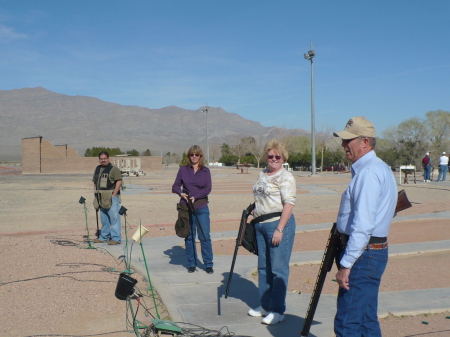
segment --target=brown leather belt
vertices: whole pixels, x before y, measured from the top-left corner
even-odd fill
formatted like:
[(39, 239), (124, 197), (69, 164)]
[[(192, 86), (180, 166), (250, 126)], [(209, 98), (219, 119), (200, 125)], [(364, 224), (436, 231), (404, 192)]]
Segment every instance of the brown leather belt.
[(384, 242), (386, 243), (380, 243), (368, 244), (365, 249), (375, 250), (379, 250), (386, 249), (388, 246), (388, 242)]

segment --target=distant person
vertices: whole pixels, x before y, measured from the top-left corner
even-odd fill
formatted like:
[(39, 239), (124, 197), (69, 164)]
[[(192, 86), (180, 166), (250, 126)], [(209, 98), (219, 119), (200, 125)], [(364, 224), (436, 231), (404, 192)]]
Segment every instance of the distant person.
[(187, 155), (189, 162), (180, 168), (178, 172), (174, 183), (172, 187), (172, 192), (178, 194), (181, 198), (179, 203), (187, 205), (188, 198), (192, 201), (197, 217), (193, 212), (189, 212), (190, 233), (185, 239), (185, 246), (188, 265), (188, 272), (191, 273), (195, 272), (197, 263), (196, 254), (196, 241), (195, 243), (196, 232), (198, 232), (198, 237), (200, 241), (202, 257), (206, 273), (211, 274), (214, 272), (213, 267), (213, 255), (212, 244), (210, 236), (210, 215), (208, 197), (212, 189), (212, 183), (210, 171), (205, 165), (205, 160), (202, 149), (198, 145), (194, 145), (189, 148)]
[(120, 207), (120, 191), (122, 184), (122, 175), (119, 169), (110, 163), (109, 155), (107, 151), (102, 151), (99, 155), (100, 166), (99, 164), (94, 173), (93, 179), (94, 185), (94, 191), (100, 215), (102, 226), (101, 232), (98, 239), (92, 241), (96, 243), (103, 243), (108, 242), (109, 245), (116, 245), (121, 243), (121, 221), (119, 213)]
[(351, 118), (347, 123), (344, 131), (334, 133), (334, 137), (340, 137), (348, 160), (352, 162), (351, 170), (352, 178), (346, 190), (342, 195), (337, 221), (337, 229), (341, 235), (341, 244), (342, 250), (338, 259), (339, 267), (336, 277), (339, 288), (337, 303), (337, 311), (334, 322), (334, 331), (337, 337), (359, 337), (363, 336), (382, 337), (377, 315), (379, 286), (388, 260), (388, 246), (387, 237), (394, 214), (398, 196), (395, 178), (390, 168), (374, 152), (376, 141), (376, 133), (373, 124), (363, 116)]
[(424, 182), (430, 182), (431, 166), (431, 161), (430, 154), (431, 153), (427, 152), (422, 160), (422, 164), (424, 171)]
[(296, 181), (293, 175), (281, 166), (288, 160), (288, 153), (283, 144), (274, 138), (265, 145), (264, 154), (267, 166), (259, 175), (256, 183), (253, 187), (253, 191), (255, 200), (254, 219), (257, 245), (258, 249), (258, 286), (260, 306), (249, 310), (248, 315), (256, 317), (266, 316), (261, 320), (263, 324), (272, 325), (282, 322), (285, 318), (284, 313), (286, 309), (286, 296), (288, 287), (289, 269), (289, 263), (294, 241), (296, 224), (292, 213), (296, 198)]
[(437, 181), (446, 181), (446, 177), (448, 169), (449, 158), (446, 153), (447, 152), (442, 152), (442, 154), (439, 160), (439, 175)]

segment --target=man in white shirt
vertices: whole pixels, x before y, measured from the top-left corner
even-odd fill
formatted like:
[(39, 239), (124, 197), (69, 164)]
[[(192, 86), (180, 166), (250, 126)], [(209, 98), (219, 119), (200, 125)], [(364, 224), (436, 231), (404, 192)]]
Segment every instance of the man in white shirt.
[(447, 152), (442, 152), (442, 154), (439, 160), (439, 175), (437, 181), (444, 181), (446, 180), (446, 176), (448, 169), (449, 158), (446, 153)]
[(336, 277), (339, 287), (337, 303), (337, 311), (334, 323), (334, 330), (337, 337), (359, 337), (363, 336), (382, 337), (377, 315), (379, 286), (388, 260), (388, 248), (387, 237), (394, 213), (397, 201), (397, 188), (394, 176), (390, 168), (380, 159), (375, 155), (376, 133), (373, 124), (362, 116), (352, 118), (348, 121), (344, 131), (334, 133), (334, 137), (340, 137), (348, 160), (353, 163), (351, 169), (352, 179), (347, 189), (342, 196), (337, 222), (337, 229), (341, 234), (342, 252), (338, 260), (340, 265)]

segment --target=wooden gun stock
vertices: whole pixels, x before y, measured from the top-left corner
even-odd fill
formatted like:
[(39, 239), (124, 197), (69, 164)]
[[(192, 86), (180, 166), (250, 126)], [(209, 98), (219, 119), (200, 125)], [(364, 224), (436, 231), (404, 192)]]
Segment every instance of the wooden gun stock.
[[(334, 261), (339, 251), (340, 239), (340, 235), (336, 228), (336, 223), (334, 223), (330, 232), (327, 244), (317, 278), (303, 326), (301, 333), (301, 336), (308, 336), (313, 319), (319, 300), (327, 274), (331, 269)], [(398, 198), (395, 213), (399, 212), (408, 208), (412, 207), (412, 205), (409, 201), (404, 190), (398, 191)]]
[(397, 213), (408, 208), (412, 207), (412, 205), (408, 199), (406, 193), (404, 189), (402, 189), (402, 190), (398, 192), (398, 197), (395, 213)]

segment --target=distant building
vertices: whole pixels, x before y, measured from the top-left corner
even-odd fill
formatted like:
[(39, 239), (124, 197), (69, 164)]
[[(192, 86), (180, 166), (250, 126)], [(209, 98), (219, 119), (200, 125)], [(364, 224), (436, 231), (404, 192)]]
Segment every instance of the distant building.
[[(71, 147), (67, 145), (54, 145), (50, 142), (41, 136), (36, 137), (22, 138), (22, 174), (38, 174), (85, 173), (93, 173), (93, 171), (98, 164), (98, 158), (94, 157), (82, 157)], [(138, 167), (138, 170), (146, 172), (162, 170), (162, 157), (158, 156), (152, 156), (134, 157), (128, 156), (126, 159), (131, 169)], [(119, 164), (124, 158), (122, 157), (111, 157), (111, 162)]]

